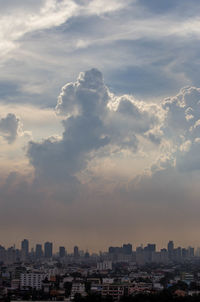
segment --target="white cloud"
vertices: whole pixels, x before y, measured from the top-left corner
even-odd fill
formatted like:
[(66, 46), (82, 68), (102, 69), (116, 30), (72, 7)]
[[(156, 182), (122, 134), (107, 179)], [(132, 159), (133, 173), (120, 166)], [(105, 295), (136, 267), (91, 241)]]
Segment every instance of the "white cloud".
[(18, 39), (19, 39), (25, 34), (37, 30), (48, 28), (53, 26), (57, 26), (61, 24), (74, 14), (77, 7), (73, 1), (62, 1), (58, 3), (56, 0), (49, 0), (42, 3), (41, 1), (41, 6), (37, 7), (37, 11), (32, 11), (32, 7), (30, 7), (30, 11), (24, 10), (23, 9), (19, 11), (14, 9), (11, 14), (5, 11), (5, 14), (1, 13), (0, 29), (0, 36), (1, 40), (0, 51), (4, 54), (12, 48), (14, 47)]
[(8, 52), (14, 49), (18, 44), (18, 40), (22, 38), (24, 35), (35, 31), (47, 29), (54, 27), (59, 26), (67, 21), (71, 17), (79, 15), (102, 14), (106, 12), (111, 12), (120, 9), (125, 5), (118, 1), (108, 1), (110, 2), (96, 0), (84, 2), (84, 6), (78, 2), (71, 0), (64, 0), (60, 1), (56, 0), (40, 0), (42, 1), (30, 2), (28, 6), (27, 4), (23, 5), (23, 1), (19, 1), (11, 5), (10, 1), (6, 4), (2, 5), (0, 25), (0, 37), (1, 41), (0, 46), (0, 53), (5, 56)]

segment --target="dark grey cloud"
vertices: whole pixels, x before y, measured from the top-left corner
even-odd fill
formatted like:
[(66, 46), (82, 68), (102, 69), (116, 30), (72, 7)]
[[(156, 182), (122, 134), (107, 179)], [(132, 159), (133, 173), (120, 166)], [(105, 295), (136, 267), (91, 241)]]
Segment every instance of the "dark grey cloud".
[(107, 93), (103, 81), (101, 73), (95, 69), (80, 75), (78, 82), (69, 84), (64, 86), (58, 100), (57, 111), (61, 114), (69, 117), (63, 121), (64, 131), (62, 139), (58, 141), (48, 139), (40, 144), (32, 142), (30, 143), (28, 153), (30, 160), (36, 170), (36, 174), (44, 179), (59, 179), (59, 181), (74, 180), (75, 174), (86, 166), (88, 158), (88, 153), (102, 147), (108, 143), (109, 139), (104, 132), (105, 131), (101, 115), (105, 109), (108, 99)]
[(10, 144), (14, 142), (17, 137), (18, 133), (18, 130), (20, 126), (20, 120), (14, 115), (16, 114), (9, 113), (6, 117), (2, 118), (0, 118), (0, 135)]

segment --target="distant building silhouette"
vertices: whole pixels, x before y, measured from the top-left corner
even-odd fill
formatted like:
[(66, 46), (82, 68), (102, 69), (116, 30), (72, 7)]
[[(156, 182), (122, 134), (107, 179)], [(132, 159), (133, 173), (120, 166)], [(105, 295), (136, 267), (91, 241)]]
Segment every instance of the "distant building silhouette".
[(74, 257), (77, 258), (79, 257), (79, 249), (76, 245), (74, 248)]
[(52, 258), (53, 252), (53, 244), (50, 242), (45, 242), (44, 247), (44, 254), (45, 258)]
[(65, 247), (61, 246), (60, 248), (59, 246), (59, 257), (61, 258), (65, 257), (66, 253)]
[(29, 241), (26, 239), (24, 239), (21, 243), (21, 250), (22, 260), (24, 260), (28, 257), (29, 251)]
[(173, 241), (169, 241), (168, 244), (167, 248), (169, 257), (169, 259), (172, 259), (173, 258), (174, 250), (174, 245)]
[(43, 255), (42, 245), (40, 244), (36, 244), (35, 255), (36, 258), (38, 259), (42, 257)]
[(132, 253), (132, 246), (129, 242), (129, 244), (123, 244), (122, 251), (123, 249), (123, 254), (131, 255)]

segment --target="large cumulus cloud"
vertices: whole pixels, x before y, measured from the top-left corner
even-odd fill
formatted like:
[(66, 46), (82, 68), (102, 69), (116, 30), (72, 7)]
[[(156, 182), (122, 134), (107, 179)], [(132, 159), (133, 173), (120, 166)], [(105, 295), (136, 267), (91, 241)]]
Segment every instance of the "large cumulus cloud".
[(140, 136), (148, 138), (148, 132), (153, 130), (160, 121), (159, 111), (158, 106), (135, 100), (133, 97), (125, 95), (120, 97), (113, 95), (105, 85), (103, 79), (101, 72), (96, 69), (92, 69), (81, 74), (75, 83), (69, 83), (64, 86), (58, 98), (58, 102), (56, 108), (57, 113), (63, 117), (62, 123), (64, 128), (63, 136), (59, 139), (53, 138), (49, 138), (40, 143), (33, 142), (29, 143), (28, 154), (31, 163), (35, 169), (37, 177), (51, 181), (56, 179), (60, 181), (75, 181), (77, 173), (83, 170), (87, 167), (88, 162), (97, 155), (101, 157), (101, 153), (106, 154), (109, 156), (114, 152), (120, 152), (127, 149), (134, 153), (139, 147)]
[[(123, 157), (125, 151), (137, 158), (141, 152), (144, 157), (149, 157), (148, 166), (142, 167), (140, 175), (148, 168), (150, 174), (154, 173), (159, 170), (166, 170), (170, 167), (179, 171), (198, 170), (200, 166), (200, 136), (199, 132), (200, 122), (200, 89), (195, 87), (185, 87), (174, 97), (167, 98), (159, 104), (140, 101), (129, 95), (118, 96), (113, 94), (105, 84), (101, 72), (95, 68), (80, 74), (75, 82), (64, 85), (58, 98), (56, 113), (61, 117), (64, 131), (60, 138), (52, 137), (46, 139), (39, 143), (31, 141), (28, 148), (28, 157), (35, 170), (36, 179), (47, 183), (52, 182), (56, 183), (80, 184), (78, 175), (88, 168), (94, 160), (102, 157), (109, 158), (114, 154), (118, 154), (115, 159)], [(132, 168), (134, 174), (134, 164)]]

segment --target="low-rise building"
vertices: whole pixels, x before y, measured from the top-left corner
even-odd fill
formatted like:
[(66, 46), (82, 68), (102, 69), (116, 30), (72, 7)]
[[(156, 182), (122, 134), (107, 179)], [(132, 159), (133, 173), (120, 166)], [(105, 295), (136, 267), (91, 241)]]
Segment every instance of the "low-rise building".
[(73, 299), (74, 298), (76, 294), (80, 294), (81, 296), (85, 296), (86, 294), (85, 288), (85, 284), (82, 282), (73, 282), (72, 284), (71, 295), (71, 299)]
[(42, 281), (49, 276), (47, 275), (49, 274), (37, 273), (22, 273), (20, 276), (20, 288), (23, 289), (29, 287), (34, 288), (38, 290), (42, 288)]

